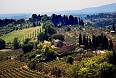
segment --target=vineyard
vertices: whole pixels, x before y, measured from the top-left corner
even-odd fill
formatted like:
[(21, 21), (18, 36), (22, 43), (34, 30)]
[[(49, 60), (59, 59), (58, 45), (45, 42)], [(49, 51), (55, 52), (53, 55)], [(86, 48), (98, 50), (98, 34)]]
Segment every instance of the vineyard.
[[(66, 61), (58, 60), (54, 60), (56, 61), (47, 62), (43, 63), (43, 66), (41, 67), (43, 71), (43, 72), (47, 73), (50, 77), (51, 78), (57, 78), (58, 75), (55, 75), (59, 73), (56, 71), (60, 70), (60, 78), (65, 78), (67, 69), (70, 68), (71, 64), (64, 62)], [(52, 73), (55, 72), (54, 74)], [(54, 69), (55, 69), (55, 70), (54, 71)]]
[(8, 42), (13, 42), (13, 40), (16, 36), (19, 40), (20, 41), (22, 41), (26, 39), (27, 38), (36, 38), (39, 32), (40, 33), (42, 30), (42, 26), (38, 26), (38, 27), (29, 28), (21, 30), (15, 31), (12, 32), (0, 37), (1, 38), (4, 40), (5, 40), (6, 44)]
[(60, 69), (65, 71), (67, 69), (70, 67), (70, 64), (69, 64), (64, 61), (59, 60), (55, 61), (47, 62), (43, 64), (45, 68), (49, 70), (53, 68), (54, 67), (56, 67)]
[(6, 60), (8, 61), (0, 62), (0, 78), (48, 78), (48, 76), (47, 75), (43, 75), (40, 73), (35, 71), (29, 70), (29, 69), (24, 67), (24, 65), (27, 65), (23, 62), (21, 62), (14, 60)]

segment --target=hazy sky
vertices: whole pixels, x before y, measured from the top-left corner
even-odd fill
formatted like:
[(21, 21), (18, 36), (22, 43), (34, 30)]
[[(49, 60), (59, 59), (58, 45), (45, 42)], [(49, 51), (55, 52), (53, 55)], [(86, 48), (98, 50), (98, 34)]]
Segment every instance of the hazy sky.
[(93, 7), (100, 6), (106, 4), (108, 4), (116, 2), (116, 0), (0, 0), (0, 14), (9, 13), (33, 13), (46, 12), (55, 11), (70, 10), (77, 10), (89, 7)]

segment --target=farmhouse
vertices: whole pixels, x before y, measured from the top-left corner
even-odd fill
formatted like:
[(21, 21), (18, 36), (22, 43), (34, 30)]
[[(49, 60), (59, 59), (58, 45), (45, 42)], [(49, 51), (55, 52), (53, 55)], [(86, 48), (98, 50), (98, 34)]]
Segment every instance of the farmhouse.
[(54, 41), (54, 45), (55, 47), (59, 47), (63, 46), (63, 42), (61, 40), (57, 39), (55, 40)]
[(54, 40), (54, 43), (55, 47), (59, 47), (57, 51), (59, 53), (63, 52), (64, 51), (72, 51), (76, 49), (76, 45), (71, 44), (67, 42), (63, 42), (63, 41), (56, 39), (58, 40)]

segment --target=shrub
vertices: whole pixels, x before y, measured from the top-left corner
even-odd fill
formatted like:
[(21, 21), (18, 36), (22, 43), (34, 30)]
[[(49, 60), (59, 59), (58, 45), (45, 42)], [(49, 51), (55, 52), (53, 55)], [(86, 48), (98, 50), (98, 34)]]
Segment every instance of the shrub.
[(24, 44), (22, 48), (22, 49), (24, 53), (25, 54), (32, 51), (33, 47), (33, 45), (31, 44)]
[(38, 40), (41, 41), (48, 40), (48, 37), (46, 33), (44, 32), (42, 32), (38, 34)]
[(15, 36), (13, 43), (13, 49), (19, 49), (19, 43), (17, 38)]
[(38, 70), (39, 72), (43, 72), (42, 71), (44, 67), (43, 63), (37, 63), (36, 66), (36, 70)]
[(61, 70), (56, 67), (53, 67), (51, 71), (51, 75), (56, 75), (54, 76), (60, 77), (61, 71)]
[(74, 59), (72, 58), (74, 57), (68, 56), (67, 59), (67, 63), (73, 64)]
[(64, 40), (64, 36), (61, 34), (54, 34), (53, 36), (52, 34), (52, 39), (58, 39), (62, 41)]
[(0, 40), (0, 49), (4, 49), (5, 47), (5, 41), (1, 39)]
[(37, 62), (35, 61), (31, 61), (28, 63), (28, 67), (31, 69), (35, 69), (36, 67)]

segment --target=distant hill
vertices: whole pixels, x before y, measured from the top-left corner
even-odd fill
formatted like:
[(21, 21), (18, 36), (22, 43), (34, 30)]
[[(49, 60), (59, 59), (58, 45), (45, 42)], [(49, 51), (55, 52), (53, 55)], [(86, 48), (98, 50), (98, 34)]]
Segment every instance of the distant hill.
[(101, 13), (112, 12), (116, 12), (116, 8), (114, 7), (116, 7), (116, 3), (111, 3), (113, 4), (102, 5), (104, 6), (95, 7), (87, 8), (80, 10), (76, 11), (79, 13), (83, 13), (87, 14), (92, 13)]
[(21, 18), (28, 19), (30, 17), (31, 17), (32, 14), (28, 13), (18, 13), (16, 14), (0, 14), (0, 19), (6, 19), (4, 18), (11, 19), (11, 18), (14, 19), (23, 19)]
[(79, 14), (77, 15), (83, 14), (87, 14), (100, 13), (114, 12), (116, 12), (116, 8), (114, 7), (116, 7), (116, 3), (112, 3), (112, 4), (103, 5), (98, 7), (94, 7), (86, 8), (79, 10), (68, 10), (55, 12), (45, 12), (48, 14), (56, 13), (57, 14), (73, 14), (71, 15)]
[[(94, 7), (86, 8), (79, 10), (66, 10), (62, 11), (50, 12), (44, 12), (40, 13), (42, 12), (36, 14), (45, 14), (50, 15), (54, 13), (56, 14), (60, 14), (64, 15), (64, 14), (68, 15), (72, 14), (71, 15), (82, 17), (86, 17), (87, 14), (91, 14), (100, 13), (105, 13), (109, 12), (107, 13), (112, 12), (116, 12), (116, 8), (114, 7), (116, 7), (116, 3), (112, 3), (112, 4), (103, 5), (98, 7)], [(30, 17), (31, 17), (32, 14), (30, 13), (19, 13), (17, 14), (0, 14), (0, 19), (8, 18), (19, 19), (23, 18), (26, 19)]]
[(85, 21), (91, 21), (94, 25), (95, 26), (108, 26), (114, 24), (112, 23), (116, 24), (116, 12), (111, 12), (113, 13), (101, 13), (89, 15), (88, 14), (86, 18), (85, 16)]

